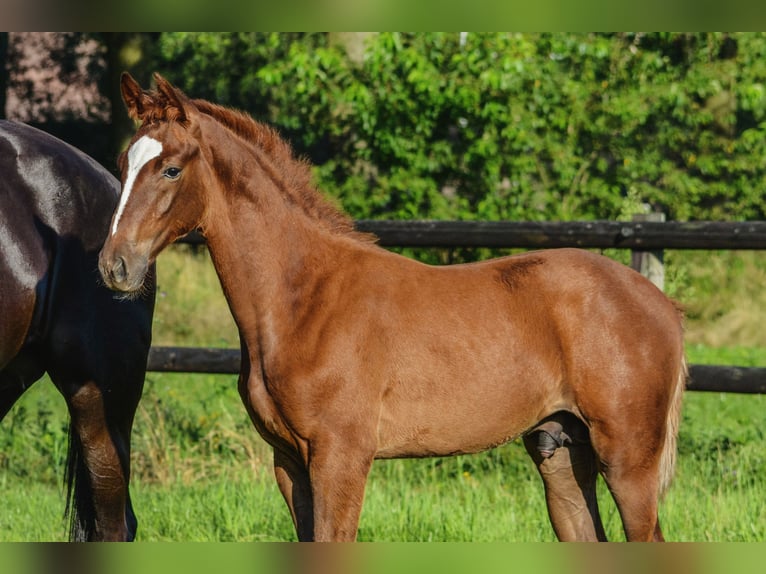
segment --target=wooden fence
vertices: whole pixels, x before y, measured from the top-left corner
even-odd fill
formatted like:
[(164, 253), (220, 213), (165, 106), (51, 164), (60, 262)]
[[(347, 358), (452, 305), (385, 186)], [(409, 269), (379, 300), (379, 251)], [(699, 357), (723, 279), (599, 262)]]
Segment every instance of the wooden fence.
[[(490, 222), (468, 221), (393, 221), (359, 220), (356, 225), (359, 230), (374, 233), (383, 247), (428, 247), (447, 248), (470, 247), (508, 248), (543, 248), (566, 247), (593, 248), (624, 248), (633, 251), (632, 265), (641, 271), (647, 267), (645, 256), (662, 261), (662, 249), (707, 250), (766, 250), (766, 222), (667, 222), (641, 218), (630, 222), (600, 221), (576, 222)], [(149, 354), (148, 371), (233, 374), (239, 371), (240, 351), (236, 349), (212, 349), (188, 347), (154, 347)], [(766, 394), (766, 368), (705, 365), (691, 365), (688, 390)], [(191, 234), (181, 242), (201, 245), (205, 241), (198, 234)]]
[[(569, 247), (592, 248), (622, 248), (634, 250), (678, 249), (691, 250), (766, 250), (766, 222), (669, 222), (636, 220), (628, 222), (601, 221), (546, 222), (430, 221), (359, 220), (356, 224), (358, 230), (377, 234), (380, 245), (388, 247), (431, 247), (446, 248), (469, 247), (512, 248), (548, 248)], [(186, 243), (201, 244), (205, 241), (195, 232), (181, 240)]]

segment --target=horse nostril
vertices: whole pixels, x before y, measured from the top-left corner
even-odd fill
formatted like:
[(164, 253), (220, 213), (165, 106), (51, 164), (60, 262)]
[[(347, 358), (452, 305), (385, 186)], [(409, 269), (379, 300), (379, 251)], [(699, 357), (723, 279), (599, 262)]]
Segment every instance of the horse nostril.
[(124, 257), (117, 257), (111, 270), (111, 276), (115, 283), (123, 283), (127, 278), (127, 269), (125, 263)]
[(146, 276), (148, 266), (148, 262), (144, 256), (130, 253), (126, 253), (123, 255), (118, 255), (113, 252), (104, 252), (99, 259), (99, 269), (105, 286), (112, 290), (127, 293), (133, 292), (139, 290)]

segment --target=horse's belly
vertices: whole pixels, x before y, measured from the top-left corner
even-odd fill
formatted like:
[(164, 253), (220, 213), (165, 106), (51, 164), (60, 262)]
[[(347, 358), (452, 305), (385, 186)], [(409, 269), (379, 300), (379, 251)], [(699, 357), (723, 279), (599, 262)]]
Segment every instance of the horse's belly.
[(378, 458), (441, 456), (482, 451), (515, 439), (563, 402), (548, 384), (517, 380), (505, 380), (463, 385), (441, 385), (415, 392), (411, 389), (398, 393), (392, 392), (383, 400), (378, 427)]

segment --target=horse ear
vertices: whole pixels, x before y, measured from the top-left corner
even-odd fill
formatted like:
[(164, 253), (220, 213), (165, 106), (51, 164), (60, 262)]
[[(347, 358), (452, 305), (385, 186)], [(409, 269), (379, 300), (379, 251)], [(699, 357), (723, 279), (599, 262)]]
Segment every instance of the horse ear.
[(120, 80), (120, 85), (122, 97), (126, 105), (129, 116), (133, 119), (141, 119), (145, 113), (144, 99), (144, 93), (137, 81), (127, 72), (122, 72)]
[(187, 122), (189, 118), (189, 114), (191, 106), (190, 100), (179, 90), (173, 86), (159, 74), (155, 72), (154, 77), (159, 93), (167, 100), (167, 110), (175, 112), (173, 119), (180, 122)]

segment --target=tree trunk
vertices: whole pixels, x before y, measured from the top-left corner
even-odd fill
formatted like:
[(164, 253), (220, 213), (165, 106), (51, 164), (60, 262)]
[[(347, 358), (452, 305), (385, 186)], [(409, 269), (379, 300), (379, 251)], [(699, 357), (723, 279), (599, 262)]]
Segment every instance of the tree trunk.
[(9, 71), (7, 68), (7, 61), (9, 41), (9, 32), (0, 32), (0, 62), (2, 62), (2, 67), (0, 67), (0, 118), (6, 118), (6, 104), (8, 84)]
[[(106, 62), (107, 70), (104, 76), (106, 85), (101, 87), (103, 94), (109, 99), (111, 106), (111, 118), (110, 155), (115, 158), (126, 146), (135, 130), (135, 125), (128, 115), (122, 100), (120, 89), (120, 78), (124, 70), (132, 74), (143, 85), (147, 84), (151, 76), (151, 70), (148, 69), (152, 62), (151, 56), (157, 35), (148, 33), (135, 33), (113, 32), (103, 34), (104, 42), (106, 49)], [(116, 169), (116, 163), (108, 167)]]

